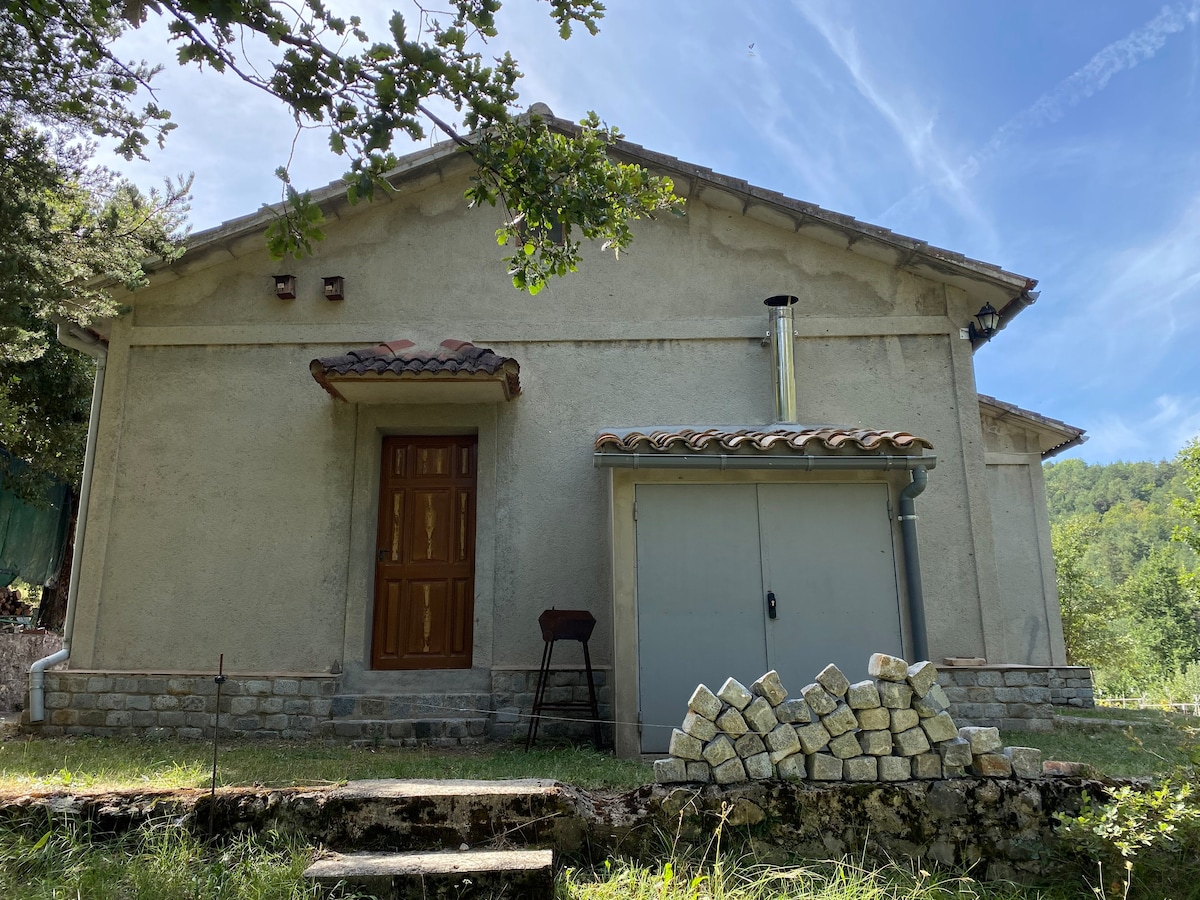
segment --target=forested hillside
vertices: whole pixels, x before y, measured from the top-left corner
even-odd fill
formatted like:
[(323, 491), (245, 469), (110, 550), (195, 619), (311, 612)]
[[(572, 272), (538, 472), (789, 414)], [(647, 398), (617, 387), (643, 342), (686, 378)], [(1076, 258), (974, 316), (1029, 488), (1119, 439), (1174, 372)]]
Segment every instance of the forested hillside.
[(1200, 534), (1200, 444), (1192, 442), (1172, 461), (1088, 465), (1075, 458), (1045, 465), (1045, 476), (1065, 635), (1070, 662), (1094, 666), (1097, 688), (1110, 696), (1149, 695), (1191, 699), (1200, 693)]

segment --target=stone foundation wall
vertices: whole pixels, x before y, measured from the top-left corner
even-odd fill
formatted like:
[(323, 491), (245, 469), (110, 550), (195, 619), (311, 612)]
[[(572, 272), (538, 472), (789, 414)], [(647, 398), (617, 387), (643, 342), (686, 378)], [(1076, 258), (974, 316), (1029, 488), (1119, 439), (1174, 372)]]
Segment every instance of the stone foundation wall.
[(10, 712), (24, 708), (29, 668), (35, 661), (55, 653), (62, 648), (62, 636), (51, 633), (21, 633), (0, 634), (0, 712)]
[[(501, 670), (492, 672), (492, 698), (496, 713), (489, 726), (489, 737), (496, 740), (522, 739), (528, 732), (539, 670)], [(591, 723), (574, 719), (590, 718), (584, 708), (576, 712), (548, 711), (537, 729), (539, 738), (591, 741), (593, 732)], [(550, 672), (545, 699), (547, 703), (575, 702), (586, 704), (589, 698), (585, 669), (557, 669)], [(592, 669), (601, 719), (612, 721), (612, 691), (610, 674), (607, 670)], [(611, 724), (602, 726), (604, 740), (611, 746)]]
[[(212, 675), (104, 674), (69, 672), (47, 672), (45, 682), (46, 723), (35, 727), (41, 735), (134, 735), (154, 738), (211, 739), (216, 722), (217, 686)], [(316, 736), (321, 722), (328, 719), (339, 679), (334, 676), (258, 676), (229, 678), (221, 687), (221, 734), (261, 738), (303, 738)]]
[(996, 727), (1004, 731), (1048, 731), (1053, 729), (1055, 706), (1090, 707), (1094, 705), (1090, 669), (1085, 667), (983, 666), (946, 667), (939, 670), (939, 680), (951, 703), (956, 720), (961, 724)]

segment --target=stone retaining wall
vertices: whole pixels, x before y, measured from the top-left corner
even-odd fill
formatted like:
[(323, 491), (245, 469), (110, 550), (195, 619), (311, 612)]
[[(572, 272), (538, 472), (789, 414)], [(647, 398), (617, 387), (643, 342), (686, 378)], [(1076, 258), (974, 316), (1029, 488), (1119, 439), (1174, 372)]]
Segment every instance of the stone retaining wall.
[(0, 634), (0, 712), (10, 712), (23, 708), (27, 691), (28, 671), (33, 662), (56, 652), (62, 648), (62, 636), (51, 633), (18, 633)]
[(1074, 666), (1050, 667), (1006, 665), (945, 667), (939, 670), (939, 681), (951, 702), (956, 721), (964, 725), (997, 727), (1004, 731), (1049, 731), (1053, 729), (1055, 706), (1090, 708), (1094, 706), (1090, 668)]
[[(48, 736), (84, 734), (101, 736), (134, 735), (156, 738), (198, 739), (212, 737), (217, 711), (217, 686), (212, 675), (94, 674), (71, 672), (46, 672), (45, 689), (46, 722), (38, 727), (39, 733)], [(230, 677), (221, 689), (221, 730), (223, 734), (270, 738), (303, 738), (316, 736), (321, 722), (328, 719), (339, 679), (334, 676), (266, 676)]]

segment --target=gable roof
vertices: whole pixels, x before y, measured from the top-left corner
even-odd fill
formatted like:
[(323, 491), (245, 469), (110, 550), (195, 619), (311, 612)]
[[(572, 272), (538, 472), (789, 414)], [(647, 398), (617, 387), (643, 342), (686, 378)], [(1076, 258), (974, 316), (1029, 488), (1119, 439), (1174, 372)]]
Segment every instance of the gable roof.
[[(612, 146), (612, 156), (673, 178), (677, 195), (751, 218), (963, 290), (980, 303), (989, 302), (1000, 312), (1000, 329), (1036, 299), (1036, 280), (928, 243), (714, 171), (622, 139)], [(394, 188), (422, 189), (471, 171), (474, 165), (455, 142), (448, 140), (404, 156), (386, 178)], [(278, 204), (191, 235), (183, 258), (175, 263), (160, 263), (150, 269), (180, 268), (214, 251), (238, 257), (247, 251), (235, 246), (239, 239), (262, 231), (280, 213)], [(350, 212), (345, 184), (340, 180), (311, 192), (312, 199), (331, 219)], [(534, 104), (530, 112), (541, 116), (552, 129), (569, 134), (580, 131), (577, 124), (554, 116), (544, 104)]]
[(1037, 433), (1041, 450), (1041, 458), (1047, 459), (1087, 441), (1086, 430), (997, 399), (991, 396), (980, 393), (978, 399), (982, 412), (997, 420), (1012, 418), (1020, 419), (1022, 424)]

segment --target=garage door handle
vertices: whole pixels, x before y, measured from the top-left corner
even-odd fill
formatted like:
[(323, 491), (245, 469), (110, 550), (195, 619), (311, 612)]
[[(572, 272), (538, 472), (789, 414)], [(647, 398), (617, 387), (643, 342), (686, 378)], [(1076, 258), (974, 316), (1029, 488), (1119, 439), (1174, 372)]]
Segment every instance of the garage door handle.
[(777, 616), (777, 602), (775, 594), (769, 591), (766, 596), (768, 617), (774, 620)]

